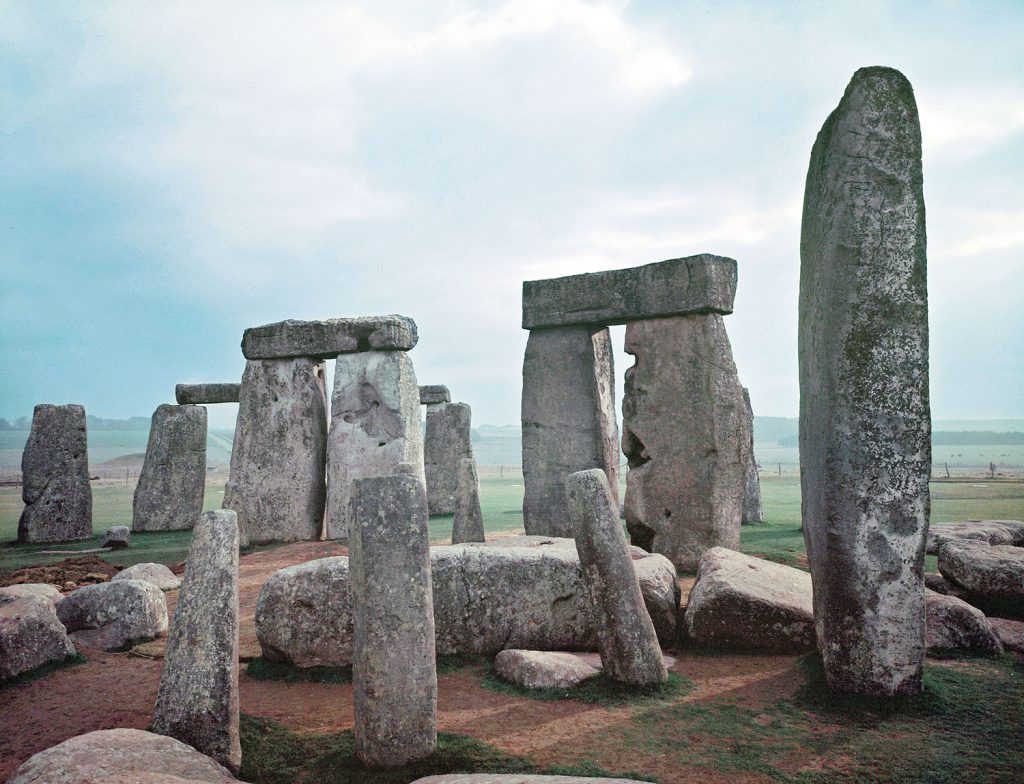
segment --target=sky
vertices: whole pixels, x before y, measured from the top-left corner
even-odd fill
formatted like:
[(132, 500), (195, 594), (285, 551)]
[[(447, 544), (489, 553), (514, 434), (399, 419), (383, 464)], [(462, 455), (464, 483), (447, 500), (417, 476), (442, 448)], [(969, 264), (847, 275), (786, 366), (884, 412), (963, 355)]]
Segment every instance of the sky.
[[(245, 362), (238, 346), (245, 327), (281, 320), (401, 313), (415, 318), (421, 338), (412, 355), (420, 384), (442, 383), (474, 408), (474, 424), (516, 424), (526, 333), (521, 328), (521, 281), (637, 265), (709, 251), (738, 260), (736, 312), (725, 318), (739, 372), (758, 415), (795, 416), (798, 410), (796, 338), (800, 219), (804, 180), (813, 139), (857, 68), (873, 64), (899, 68), (914, 85), (922, 122), (929, 259), (932, 412), (935, 419), (1024, 417), (1024, 4), (1017, 2), (593, 2), (554, 0), (327, 3), (0, 2), (0, 417), (30, 416), (36, 402), (79, 402), (98, 417), (148, 416), (182, 382), (239, 380)], [(232, 426), (236, 406), (210, 406), (210, 425)], [(619, 351), (615, 370), (620, 378), (632, 360)]]

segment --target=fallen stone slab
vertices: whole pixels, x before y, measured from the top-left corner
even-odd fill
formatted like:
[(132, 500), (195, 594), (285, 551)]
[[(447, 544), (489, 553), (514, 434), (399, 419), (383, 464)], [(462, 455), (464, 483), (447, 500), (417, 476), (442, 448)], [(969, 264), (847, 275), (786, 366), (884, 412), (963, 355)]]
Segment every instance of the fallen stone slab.
[(450, 402), (451, 400), (449, 389), (444, 385), (423, 385), (419, 387), (420, 401), (421, 405), (433, 405)]
[(0, 681), (6, 680), (51, 662), (59, 662), (76, 653), (75, 648), (58, 618), (52, 600), (38, 595), (22, 595), (0, 594)]
[(108, 528), (101, 543), (101, 548), (120, 549), (128, 548), (131, 544), (131, 529), (127, 526), (121, 525)]
[(56, 606), (57, 616), (67, 629), (71, 639), (76, 645), (107, 650), (117, 649), (161, 636), (168, 631), (168, 614), (166, 600), (159, 588), (139, 580), (119, 580), (84, 586), (67, 595)]
[(503, 680), (527, 688), (572, 688), (601, 673), (601, 664), (599, 655), (567, 652), (535, 651), (516, 649), (505, 649), (496, 655), (494, 661), (495, 674)]
[(988, 618), (989, 624), (1000, 640), (1005, 649), (1020, 654), (1024, 654), (1024, 621), (1000, 618)]
[(132, 531), (162, 531), (191, 529), (203, 508), (206, 476), (207, 410), (202, 406), (162, 404), (158, 406), (152, 417), (145, 457), (133, 500)]
[(169, 569), (166, 565), (157, 563), (139, 563), (125, 569), (112, 577), (111, 581), (126, 580), (139, 580), (151, 584), (165, 592), (179, 588), (182, 580)]
[(973, 540), (992, 545), (1024, 546), (1024, 521), (1012, 520), (973, 520), (959, 523), (930, 525), (927, 543), (927, 554), (938, 555), (941, 546), (949, 541)]
[(172, 738), (136, 729), (123, 728), (95, 731), (74, 737), (32, 756), (15, 771), (6, 784), (94, 784), (112, 782), (127, 784), (175, 784), (179, 782), (217, 784), (238, 781), (224, 767), (189, 746)]
[(176, 403), (184, 405), (188, 404), (199, 405), (206, 404), (239, 403), (240, 389), (240, 383), (202, 383), (198, 384), (177, 384), (175, 388)]
[(709, 646), (761, 650), (776, 653), (798, 653), (814, 649), (816, 641), (810, 575), (797, 569), (750, 556), (724, 548), (716, 547), (708, 550), (702, 557), (686, 609), (685, 622), (689, 639)]
[(982, 611), (955, 597), (940, 594), (926, 589), (925, 594), (926, 622), (926, 645), (929, 653), (936, 653), (944, 651), (967, 651), (988, 654), (1002, 654), (1002, 643)]
[(243, 334), (242, 345), (243, 354), (248, 360), (294, 358), (329, 359), (344, 354), (366, 351), (408, 351), (415, 347), (418, 340), (417, 328), (413, 319), (399, 315), (378, 316), (310, 321), (289, 320), (246, 329)]
[(939, 550), (938, 567), (941, 574), (973, 595), (987, 599), (1008, 599), (1024, 601), (1024, 547), (1001, 545), (990, 545), (983, 541), (961, 539), (946, 541)]
[(632, 268), (583, 274), (551, 279), (524, 282), (522, 328), (529, 329), (582, 325), (607, 326), (654, 318), (710, 313), (727, 314), (732, 313), (737, 281), (737, 266), (735, 260), (709, 254), (668, 260)]
[(557, 776), (518, 774), (502, 774), (480, 773), (478, 774), (445, 774), (426, 777), (416, 780), (411, 784), (643, 784), (636, 780), (617, 778), (596, 778), (569, 776)]
[(48, 600), (53, 604), (63, 599), (63, 594), (56, 586), (46, 583), (24, 583), (0, 588), (0, 601), (5, 597), (19, 598), (27, 596), (40, 597)]

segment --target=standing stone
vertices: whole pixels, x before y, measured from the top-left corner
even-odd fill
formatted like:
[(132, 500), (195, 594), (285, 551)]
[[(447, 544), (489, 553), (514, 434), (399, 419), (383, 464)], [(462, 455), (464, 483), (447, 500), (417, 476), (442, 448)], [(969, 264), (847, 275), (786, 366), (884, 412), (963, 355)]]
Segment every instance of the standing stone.
[(433, 515), (450, 514), (455, 511), (458, 486), (459, 463), (462, 458), (472, 458), (471, 427), (471, 407), (465, 403), (442, 403), (428, 405), (423, 450), (429, 513)]
[(243, 375), (235, 435), (223, 507), (237, 512), (242, 545), (270, 541), (318, 540), (321, 535), (324, 517), (327, 422), (323, 364), (310, 359), (299, 358), (279, 360), (249, 360)]
[(479, 483), (476, 462), (473, 458), (465, 458), (459, 461), (458, 474), (458, 490), (456, 496), (453, 525), (452, 544), (459, 544), (467, 542), (484, 542), (485, 538), (479, 492)]
[(756, 459), (754, 451), (754, 435), (753, 422), (754, 416), (750, 400), (748, 389), (743, 386), (742, 390), (747, 412), (747, 423), (749, 434), (749, 457), (746, 469), (746, 476), (741, 519), (742, 523), (763, 523), (763, 514), (760, 485)]
[(336, 361), (327, 462), (328, 488), (327, 515), (327, 538), (346, 539), (349, 535), (349, 501), (353, 481), (362, 478), (386, 476), (398, 473), (399, 464), (408, 462), (421, 483), (425, 483), (420, 416), (419, 389), (411, 359), (405, 351), (368, 351), (339, 356)]
[(22, 496), (25, 506), (19, 520), (18, 541), (24, 543), (43, 543), (89, 539), (92, 534), (92, 497), (89, 479), (85, 407), (76, 404), (62, 405), (40, 404), (35, 407), (30, 434), (23, 453), (22, 464), (23, 487)]
[(207, 412), (203, 406), (161, 404), (153, 414), (146, 453), (134, 496), (132, 524), (132, 531), (166, 531), (192, 528), (202, 511), (204, 498), (206, 470)]
[(668, 557), (680, 569), (695, 570), (704, 551), (716, 545), (738, 550), (742, 505), (749, 454), (748, 415), (722, 316), (715, 314), (638, 321), (626, 327), (625, 350), (636, 357), (635, 365), (626, 371), (623, 405), (623, 450), (630, 464), (626, 479), (625, 516), (633, 544)]
[(427, 503), (423, 486), (416, 476), (396, 475), (355, 480), (351, 494), (352, 514), (349, 558), (353, 609), (353, 664), (354, 730), (356, 753), (364, 764), (374, 767), (397, 767), (432, 754), (436, 746), (437, 683)]
[(566, 484), (569, 510), (584, 578), (594, 613), (602, 665), (605, 673), (614, 680), (633, 685), (644, 685), (664, 681), (668, 677), (655, 629), (644, 603), (629, 550), (607, 479), (599, 468), (570, 474)]
[(164, 667), (158, 692), (152, 731), (184, 742), (236, 772), (241, 764), (239, 725), (238, 661), (239, 641), (239, 597), (238, 580), (239, 534), (236, 514), (230, 509), (204, 512), (194, 529), (185, 572), (167, 643)]
[(618, 498), (619, 449), (614, 397), (614, 369), (610, 335), (607, 328), (573, 326), (531, 331), (525, 353), (523, 372), (522, 415), (522, 442), (524, 489), (523, 511), (526, 534), (569, 537), (571, 533), (565, 490), (565, 480), (571, 473), (598, 467), (607, 474), (614, 498)]
[(816, 139), (807, 176), (802, 227), (799, 337), (802, 518), (814, 589), (814, 614), (827, 683), (833, 689), (877, 695), (912, 694), (921, 692), (925, 642), (923, 567), (929, 510), (930, 432), (925, 217), (922, 185), (921, 134), (912, 87), (902, 74), (886, 67), (859, 69)]

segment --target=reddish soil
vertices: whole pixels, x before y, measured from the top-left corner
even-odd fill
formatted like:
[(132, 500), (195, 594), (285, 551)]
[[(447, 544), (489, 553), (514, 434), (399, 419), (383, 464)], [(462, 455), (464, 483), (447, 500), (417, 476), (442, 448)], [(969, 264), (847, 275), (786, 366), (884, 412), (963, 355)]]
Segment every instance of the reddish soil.
[(64, 590), (72, 590), (77, 587), (108, 581), (114, 575), (121, 571), (122, 567), (113, 565), (94, 554), (66, 559), (53, 565), (27, 567), (18, 570), (0, 579), (0, 587), (28, 583), (48, 583)]

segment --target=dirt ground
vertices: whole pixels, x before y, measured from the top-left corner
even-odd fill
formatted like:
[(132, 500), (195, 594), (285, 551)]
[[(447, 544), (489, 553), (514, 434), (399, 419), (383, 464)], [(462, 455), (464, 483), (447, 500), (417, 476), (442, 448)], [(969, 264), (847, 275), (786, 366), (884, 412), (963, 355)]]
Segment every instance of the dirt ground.
[[(121, 727), (145, 728), (151, 720), (162, 667), (163, 641), (155, 641), (123, 654), (82, 649), (87, 662), (0, 692), (0, 781), (4, 779), (29, 756), (75, 735), (94, 730)], [(471, 672), (458, 672), (439, 676), (439, 730), (472, 735), (510, 752), (527, 755), (542, 765), (578, 762), (579, 749), (595, 748), (601, 733), (624, 721), (630, 711), (572, 702), (540, 702), (487, 690)], [(793, 656), (696, 656), (682, 652), (672, 670), (693, 680), (697, 686), (686, 700), (726, 699), (752, 709), (792, 693), (802, 681)], [(272, 718), (299, 732), (319, 733), (352, 727), (352, 686), (249, 680), (242, 671), (240, 684), (241, 711), (252, 715)], [(260, 655), (254, 619), (256, 598), (264, 579), (278, 569), (315, 558), (346, 554), (344, 546), (329, 542), (298, 543), (240, 558), (241, 658), (244, 662)], [(662, 770), (658, 758), (639, 751), (618, 751), (613, 757), (599, 753), (599, 763), (611, 770), (640, 770), (658, 777), (664, 783), (696, 781), (707, 784), (766, 780), (757, 774), (717, 774), (706, 769), (682, 770), (666, 761)], [(169, 609), (173, 610), (177, 591), (167, 594)], [(686, 597), (693, 579), (680, 580)]]

